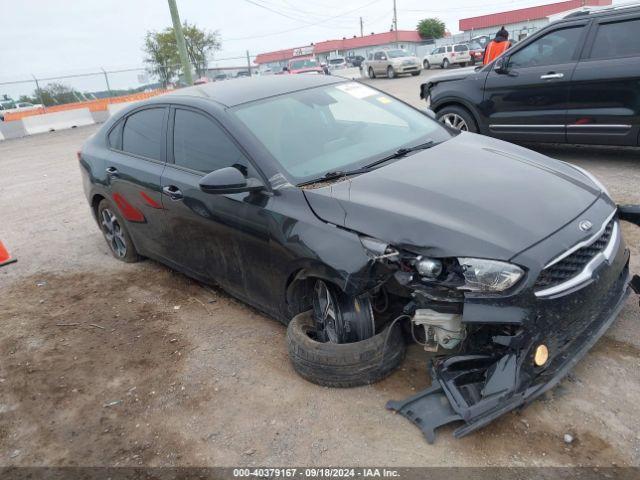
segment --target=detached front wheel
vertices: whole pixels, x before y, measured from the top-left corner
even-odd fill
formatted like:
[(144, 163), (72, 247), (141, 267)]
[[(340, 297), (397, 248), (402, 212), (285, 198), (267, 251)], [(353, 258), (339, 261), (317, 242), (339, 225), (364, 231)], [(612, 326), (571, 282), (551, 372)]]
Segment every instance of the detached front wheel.
[(324, 386), (345, 388), (370, 384), (381, 380), (393, 372), (403, 360), (406, 348), (401, 329), (398, 324), (388, 326), (379, 333), (363, 341), (341, 344), (318, 341), (315, 322), (311, 312), (304, 312), (293, 318), (289, 324), (287, 331), (287, 339), (289, 356), (295, 370), (300, 376), (313, 383)]

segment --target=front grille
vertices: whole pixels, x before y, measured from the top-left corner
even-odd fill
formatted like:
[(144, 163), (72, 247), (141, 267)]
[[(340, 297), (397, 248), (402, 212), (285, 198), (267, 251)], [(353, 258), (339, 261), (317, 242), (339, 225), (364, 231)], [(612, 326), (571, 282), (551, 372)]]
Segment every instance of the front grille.
[(607, 225), (603, 233), (592, 243), (577, 250), (558, 262), (548, 267), (541, 272), (534, 286), (536, 290), (551, 288), (569, 280), (580, 273), (586, 266), (596, 255), (604, 250), (608, 244), (612, 234), (615, 219), (612, 219)]

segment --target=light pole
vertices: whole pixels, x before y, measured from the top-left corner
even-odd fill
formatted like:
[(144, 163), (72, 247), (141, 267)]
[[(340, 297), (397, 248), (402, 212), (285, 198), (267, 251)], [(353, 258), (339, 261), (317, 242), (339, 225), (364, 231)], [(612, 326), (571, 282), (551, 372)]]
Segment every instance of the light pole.
[(168, 0), (171, 15), (178, 48), (179, 55), (183, 69), (185, 81), (188, 85), (193, 85), (193, 81), (191, 69), (186, 49), (186, 45), (177, 7), (175, 0)]

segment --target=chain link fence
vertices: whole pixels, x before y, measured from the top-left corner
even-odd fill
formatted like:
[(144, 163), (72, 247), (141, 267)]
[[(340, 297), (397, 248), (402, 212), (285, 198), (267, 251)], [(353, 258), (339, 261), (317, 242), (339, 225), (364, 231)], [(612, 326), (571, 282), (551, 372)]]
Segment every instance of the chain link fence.
[[(0, 112), (28, 107), (27, 103), (46, 108), (71, 103), (111, 98), (163, 89), (171, 89), (186, 86), (182, 79), (182, 67), (178, 65), (156, 66), (152, 67), (142, 65), (129, 68), (110, 68), (98, 67), (49, 75), (25, 74), (13, 76), (4, 74), (0, 76)], [(204, 65), (192, 66), (193, 78), (201, 82), (235, 78), (239, 76), (249, 76), (257, 73), (257, 67), (252, 62), (255, 57), (248, 54), (243, 56), (220, 58), (210, 60)]]

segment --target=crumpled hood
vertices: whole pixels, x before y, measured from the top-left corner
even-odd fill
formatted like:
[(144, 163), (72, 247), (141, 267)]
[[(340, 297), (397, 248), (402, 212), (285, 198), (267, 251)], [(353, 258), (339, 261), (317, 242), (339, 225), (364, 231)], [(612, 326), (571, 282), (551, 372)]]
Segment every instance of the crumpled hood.
[(370, 172), (319, 188), (305, 188), (304, 193), (314, 213), (324, 221), (359, 232), (416, 252), (434, 256), (468, 256), (506, 260), (547, 237), (582, 213), (596, 200), (600, 193), (590, 180), (569, 165), (515, 145), (475, 134), (463, 133), (448, 141), (406, 157)]

